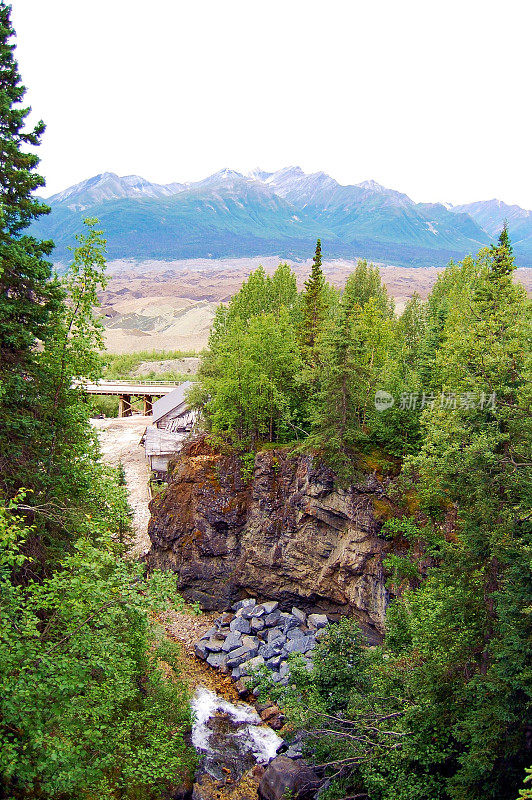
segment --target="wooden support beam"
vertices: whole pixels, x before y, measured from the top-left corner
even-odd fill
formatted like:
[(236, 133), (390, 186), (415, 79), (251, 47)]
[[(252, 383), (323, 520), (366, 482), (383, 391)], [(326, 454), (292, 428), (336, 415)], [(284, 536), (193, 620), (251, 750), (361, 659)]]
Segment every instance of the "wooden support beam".
[(119, 417), (127, 417), (132, 416), (131, 395), (124, 394), (119, 396)]
[(143, 406), (143, 410), (144, 416), (151, 415), (152, 413), (152, 396), (150, 395), (144, 395), (143, 400), (144, 401)]

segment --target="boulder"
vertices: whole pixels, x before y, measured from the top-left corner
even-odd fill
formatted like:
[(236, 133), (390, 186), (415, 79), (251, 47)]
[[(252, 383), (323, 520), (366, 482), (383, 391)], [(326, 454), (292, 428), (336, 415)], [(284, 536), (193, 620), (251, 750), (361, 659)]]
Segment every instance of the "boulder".
[(286, 635), (286, 639), (291, 640), (301, 638), (305, 636), (304, 632), (298, 627), (289, 630)]
[(257, 632), (262, 630), (265, 627), (264, 620), (259, 617), (255, 617), (253, 618), (252, 618), (250, 623), (251, 625), (251, 629), (253, 632)]
[(291, 612), (293, 616), (297, 618), (299, 622), (299, 623), (306, 624), (306, 622), (307, 616), (305, 612), (296, 607), (293, 607)]
[(258, 792), (261, 800), (282, 800), (282, 798), (290, 797), (294, 800), (310, 800), (319, 787), (320, 782), (315, 772), (302, 760), (294, 761), (281, 754), (273, 759), (266, 769), (260, 781)]
[(228, 634), (222, 646), (222, 651), (226, 652), (232, 651), (242, 646), (242, 634), (237, 631)]
[(251, 631), (251, 626), (250, 621), (241, 617), (235, 617), (235, 619), (231, 621), (230, 626), (230, 632), (239, 632), (243, 634), (249, 634)]
[(259, 649), (259, 653), (266, 661), (280, 654), (283, 648), (282, 640), (277, 640), (270, 644), (266, 644), (262, 645)]
[(305, 653), (315, 647), (316, 642), (314, 636), (303, 636), (303, 637), (287, 641), (283, 649), (286, 654), (295, 653)]
[(310, 614), (307, 619), (308, 625), (313, 628), (318, 629), (326, 627), (328, 623), (328, 617), (324, 614)]
[(264, 606), (266, 614), (270, 614), (276, 610), (278, 609), (279, 603), (276, 601), (268, 601), (262, 604)]
[(291, 614), (281, 615), (281, 619), (284, 619), (283, 630), (284, 633), (288, 632), (291, 629), (296, 627), (300, 624), (300, 620), (295, 616)]
[(283, 631), (279, 627), (275, 627), (267, 631), (267, 642), (270, 643), (278, 639), (283, 639), (284, 637)]
[(270, 613), (266, 614), (264, 618), (264, 622), (267, 627), (275, 626), (280, 619), (280, 613), (279, 609), (276, 609)]
[(242, 646), (242, 647), (236, 649), (229, 653), (227, 659), (227, 667), (233, 667), (240, 666), (243, 662), (255, 657), (258, 653), (258, 648), (251, 648)]
[(217, 627), (228, 627), (236, 615), (230, 612), (225, 612), (220, 618), (216, 620), (215, 625)]
[(242, 600), (235, 603), (231, 606), (232, 610), (236, 612), (241, 609), (250, 606), (254, 606), (256, 603), (256, 599), (252, 598), (246, 598)]
[(194, 646), (194, 651), (196, 656), (204, 661), (207, 657), (209, 652), (207, 648), (207, 642), (204, 640), (199, 640)]
[(221, 651), (224, 641), (223, 639), (211, 638), (205, 641), (205, 648), (210, 652), (216, 653)]
[(211, 653), (206, 660), (209, 665), (215, 668), (221, 668), (226, 666), (227, 661), (227, 657), (225, 653)]
[(255, 636), (249, 635), (242, 635), (242, 646), (247, 647), (251, 649), (260, 647), (259, 639)]
[(251, 672), (264, 665), (266, 660), (261, 656), (259, 655), (244, 662), (240, 665), (241, 675), (250, 675)]

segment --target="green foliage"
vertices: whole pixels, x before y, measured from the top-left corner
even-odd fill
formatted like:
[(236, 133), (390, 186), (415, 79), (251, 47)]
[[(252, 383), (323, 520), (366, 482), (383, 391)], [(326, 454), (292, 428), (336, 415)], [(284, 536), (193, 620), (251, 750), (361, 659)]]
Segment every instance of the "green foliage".
[(246, 483), (250, 481), (253, 475), (255, 464), (256, 455), (255, 452), (249, 452), (241, 455), (240, 460), (241, 463), (240, 472), (242, 480)]
[[(142, 362), (159, 361), (179, 361), (184, 358), (197, 356), (196, 351), (153, 351), (141, 351), (133, 353), (114, 354), (106, 353), (101, 355), (101, 365), (103, 374), (110, 379), (119, 379), (134, 375), (136, 370)], [(195, 376), (186, 376), (177, 369), (167, 371), (164, 375), (158, 372), (152, 372), (144, 375), (143, 379), (151, 380), (155, 378), (173, 380), (191, 380)]]
[(95, 220), (87, 220), (88, 232), (78, 235), (71, 266), (61, 280), (50, 277), (50, 266), (44, 259), (53, 246), (22, 234), (26, 225), (46, 210), (31, 193), (44, 182), (34, 172), (39, 159), (24, 149), (38, 145), (43, 125), (26, 134), (23, 125), (29, 110), (19, 106), (24, 94), (14, 58), (8, 7), (0, 1), (0, 369), (2, 412), (0, 435), (1, 490), (6, 501), (0, 505), (0, 777), (3, 795), (13, 800), (59, 798), (150, 800), (190, 774), (196, 759), (185, 738), (190, 728), (188, 697), (176, 671), (176, 653), (150, 624), (150, 616), (171, 598), (180, 605), (172, 578), (156, 573), (146, 580), (142, 566), (123, 557), (131, 519), (123, 473), (101, 465), (96, 437), (89, 424), (90, 403), (74, 382), (80, 378), (98, 378), (101, 365), (102, 329), (94, 311), (98, 290), (105, 285), (105, 242)]
[(169, 575), (155, 574), (145, 580), (140, 565), (117, 558), (116, 551), (104, 531), (97, 547), (85, 539), (78, 539), (72, 554), (63, 559), (61, 570), (41, 582), (11, 583), (12, 570), (22, 571), (26, 560), (20, 549), (33, 532), (12, 511), (0, 511), (2, 614), (0, 625), (0, 758), (2, 782), (11, 798), (73, 798), (145, 798), (158, 796), (158, 789), (187, 776), (194, 765), (194, 755), (184, 742), (190, 721), (183, 684), (165, 679), (161, 661), (175, 665), (175, 653), (169, 652), (169, 643), (161, 644), (149, 623), (148, 612), (165, 606), (167, 597), (175, 598), (175, 583)]
[[(291, 726), (303, 736), (307, 753), (324, 771), (325, 797), (363, 796), (376, 800), (511, 800), (531, 794), (523, 780), (530, 763), (532, 600), (532, 456), (530, 376), (531, 304), (522, 287), (512, 281), (514, 263), (506, 230), (496, 246), (451, 266), (440, 276), (426, 304), (414, 297), (398, 320), (390, 317), (384, 293), (379, 300), (376, 273), (362, 266), (349, 282), (333, 318), (325, 323), (320, 339), (320, 377), (311, 387), (313, 438), (336, 467), (352, 468), (357, 449), (379, 445), (405, 458), (399, 485), (406, 507), (415, 495), (416, 515), (386, 520), (381, 531), (393, 544), (385, 563), (395, 595), (387, 610), (384, 645), (363, 652), (339, 626), (317, 650), (314, 668), (309, 672), (302, 660), (293, 660), (289, 688), (269, 687), (270, 694), (285, 704)], [(369, 400), (376, 387), (394, 394), (431, 392), (431, 402), (410, 409), (396, 404), (382, 413), (372, 409)]]
[(210, 348), (203, 358), (199, 374), (200, 386), (191, 393), (190, 400), (204, 411), (208, 427), (214, 434), (228, 434), (236, 441), (247, 446), (263, 440), (284, 442), (293, 439), (298, 428), (300, 404), (297, 380), (303, 366), (295, 338), (292, 310), (296, 297), (295, 278), (287, 266), (282, 263), (271, 278), (260, 268), (252, 274), (227, 307), (219, 306), (209, 341)]

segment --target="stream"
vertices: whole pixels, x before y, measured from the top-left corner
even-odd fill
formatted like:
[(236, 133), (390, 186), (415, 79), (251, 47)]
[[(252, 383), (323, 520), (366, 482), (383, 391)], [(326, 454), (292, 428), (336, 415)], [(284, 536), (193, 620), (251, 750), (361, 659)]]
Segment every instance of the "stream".
[(194, 715), (192, 734), (192, 744), (203, 758), (198, 773), (207, 774), (216, 781), (234, 784), (249, 770), (257, 764), (266, 765), (275, 757), (283, 741), (272, 729), (263, 723), (255, 709), (245, 703), (233, 704), (211, 690), (200, 685), (196, 690), (192, 700), (192, 708)]

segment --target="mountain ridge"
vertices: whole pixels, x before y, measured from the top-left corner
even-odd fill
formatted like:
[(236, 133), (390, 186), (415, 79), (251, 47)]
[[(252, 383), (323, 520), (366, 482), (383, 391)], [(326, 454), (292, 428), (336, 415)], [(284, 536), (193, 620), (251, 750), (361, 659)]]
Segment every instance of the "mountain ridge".
[(36, 221), (30, 229), (33, 234), (56, 241), (54, 258), (59, 262), (69, 254), (67, 249), (86, 215), (99, 217), (108, 241), (108, 254), (111, 259), (138, 259), (215, 258), (282, 254), (289, 259), (307, 257), (317, 238), (321, 238), (329, 257), (353, 258), (362, 257), (402, 266), (439, 266), (490, 244), (507, 218), (519, 266), (532, 266), (532, 212), (492, 200), (454, 206), (442, 203), (416, 203), (407, 195), (371, 180), (344, 186), (324, 172), (306, 173), (298, 166), (289, 166), (273, 172), (257, 168), (246, 174), (226, 168), (195, 182), (153, 183), (137, 175), (120, 176), (111, 172), (100, 173), (47, 198), (52, 214)]

